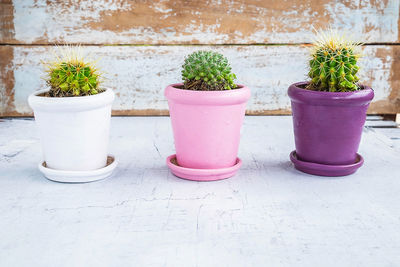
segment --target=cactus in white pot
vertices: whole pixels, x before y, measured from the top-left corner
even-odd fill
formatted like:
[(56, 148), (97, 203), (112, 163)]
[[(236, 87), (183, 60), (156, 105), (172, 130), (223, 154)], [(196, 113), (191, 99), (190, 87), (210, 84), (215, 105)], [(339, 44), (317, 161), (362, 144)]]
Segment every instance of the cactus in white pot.
[[(47, 88), (35, 92), (30, 95), (28, 101), (34, 112), (35, 119), (38, 126), (43, 152), (43, 160), (38, 168), (50, 179), (65, 182), (84, 182), (96, 180), (106, 176), (110, 173), (102, 172), (114, 159), (108, 156), (108, 149), (111, 106), (114, 99), (114, 92), (110, 89), (101, 88), (101, 75), (92, 62), (83, 56), (80, 47), (63, 46), (58, 48), (54, 54), (54, 61), (44, 62), (47, 74), (46, 79)], [(94, 171), (99, 175), (93, 175)]]

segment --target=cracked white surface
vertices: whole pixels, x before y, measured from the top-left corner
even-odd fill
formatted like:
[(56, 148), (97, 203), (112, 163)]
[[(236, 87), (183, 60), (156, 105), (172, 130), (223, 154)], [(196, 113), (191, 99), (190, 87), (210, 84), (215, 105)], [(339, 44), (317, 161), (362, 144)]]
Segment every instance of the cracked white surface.
[(365, 129), (360, 150), (366, 164), (353, 175), (339, 178), (331, 178), (312, 176), (296, 171), (289, 161), (289, 153), (294, 147), (290, 116), (271, 117), (245, 117), (239, 155), (243, 161), (243, 167), (235, 177), (222, 181), (201, 183), (178, 179), (169, 172), (165, 164), (165, 158), (175, 152), (169, 118), (165, 117), (112, 117), (111, 152), (119, 158), (119, 164), (113, 176), (103, 181), (86, 184), (64, 184), (47, 181), (35, 167), (42, 156), (33, 120), (17, 119), (0, 121), (0, 266), (56, 266), (104, 266), (341, 266), (396, 266), (400, 264), (400, 163), (400, 151), (397, 139), (382, 134), (383, 129)]

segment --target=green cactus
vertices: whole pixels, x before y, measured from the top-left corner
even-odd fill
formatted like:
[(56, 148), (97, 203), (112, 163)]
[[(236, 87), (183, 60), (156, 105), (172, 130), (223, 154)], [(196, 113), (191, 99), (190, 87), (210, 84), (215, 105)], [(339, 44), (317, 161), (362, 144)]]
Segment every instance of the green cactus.
[(231, 72), (231, 68), (226, 57), (219, 53), (211, 51), (198, 51), (187, 56), (182, 67), (182, 77), (184, 84), (184, 89), (193, 90), (213, 91), (218, 90), (225, 90), (236, 89), (236, 85), (233, 80), (236, 79), (236, 75)]
[(314, 44), (309, 63), (310, 69), (308, 75), (311, 79), (307, 89), (320, 91), (339, 92), (354, 91), (360, 89), (357, 83), (359, 79), (356, 75), (359, 69), (357, 65), (357, 61), (360, 56), (360, 44), (350, 41), (335, 31), (330, 30), (325, 32), (320, 32), (317, 40)]
[(99, 86), (101, 82), (99, 71), (94, 66), (94, 64), (84, 59), (81, 55), (79, 47), (74, 47), (66, 46), (64, 47), (59, 47), (59, 52), (61, 52), (61, 58), (56, 52), (55, 56), (57, 61), (45, 63), (47, 67), (47, 74), (46, 81), (50, 88), (50, 89), (46, 96), (56, 97), (73, 96), (84, 96), (97, 94), (103, 91)]

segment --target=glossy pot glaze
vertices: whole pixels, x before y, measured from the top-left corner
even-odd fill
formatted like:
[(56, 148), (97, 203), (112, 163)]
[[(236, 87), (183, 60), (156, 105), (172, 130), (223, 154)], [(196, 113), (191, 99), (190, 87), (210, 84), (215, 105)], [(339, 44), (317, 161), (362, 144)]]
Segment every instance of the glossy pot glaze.
[(178, 89), (183, 84), (171, 84), (165, 90), (165, 95), (168, 100), (170, 114), (175, 141), (176, 155), (177, 161), (179, 165), (187, 168), (204, 169), (214, 169), (231, 167), (236, 164), (240, 138), (240, 131), (245, 114), (246, 104), (250, 96), (250, 89), (239, 84), (240, 89), (217, 91), (197, 91)]
[(307, 84), (307, 82), (300, 82), (291, 85), (288, 90), (288, 94), (291, 100), (296, 151), (296, 155), (300, 160), (322, 164), (335, 165), (351, 164), (355, 162), (363, 128), (366, 118), (366, 113), (369, 105), (374, 96), (374, 91), (370, 88), (364, 85), (362, 90), (350, 92), (322, 92), (303, 89)]

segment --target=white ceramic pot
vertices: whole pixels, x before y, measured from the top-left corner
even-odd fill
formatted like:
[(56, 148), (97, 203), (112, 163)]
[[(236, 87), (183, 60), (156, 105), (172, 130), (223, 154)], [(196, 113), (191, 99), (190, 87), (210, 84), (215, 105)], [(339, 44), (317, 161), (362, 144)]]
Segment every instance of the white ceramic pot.
[(34, 115), (38, 128), (43, 150), (43, 156), (48, 168), (67, 171), (86, 171), (99, 169), (105, 167), (107, 163), (107, 159), (111, 110), (111, 106), (114, 99), (114, 93), (110, 88), (105, 91), (96, 95), (77, 97), (43, 97), (38, 95), (48, 90), (43, 90), (37, 91), (29, 96), (28, 100), (30, 107), (34, 110)]

